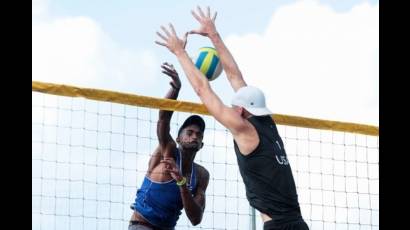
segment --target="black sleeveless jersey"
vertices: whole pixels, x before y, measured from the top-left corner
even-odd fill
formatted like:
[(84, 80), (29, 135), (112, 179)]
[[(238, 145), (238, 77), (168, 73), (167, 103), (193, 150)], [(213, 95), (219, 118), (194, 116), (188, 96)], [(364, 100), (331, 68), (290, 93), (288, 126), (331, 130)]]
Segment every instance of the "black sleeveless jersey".
[(301, 218), (301, 214), (295, 184), (290, 166), (286, 154), (282, 140), (279, 135), (276, 125), (271, 116), (253, 116), (247, 119), (255, 127), (260, 139), (259, 145), (253, 152), (246, 156), (242, 155), (239, 150), (237, 144), (234, 139), (234, 146), (241, 175), (245, 185), (247, 198), (251, 206), (263, 213), (268, 215), (277, 223), (292, 221)]

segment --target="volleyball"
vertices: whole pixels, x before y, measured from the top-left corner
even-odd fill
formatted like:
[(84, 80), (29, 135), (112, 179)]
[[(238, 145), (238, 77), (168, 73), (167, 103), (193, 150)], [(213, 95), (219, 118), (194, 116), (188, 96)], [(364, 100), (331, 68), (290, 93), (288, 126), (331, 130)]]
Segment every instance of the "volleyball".
[(209, 81), (216, 80), (214, 79), (218, 78), (222, 71), (222, 66), (220, 60), (220, 58), (217, 52), (214, 48), (208, 47), (203, 47), (199, 49), (199, 53), (197, 57), (195, 62), (195, 66), (206, 76)]

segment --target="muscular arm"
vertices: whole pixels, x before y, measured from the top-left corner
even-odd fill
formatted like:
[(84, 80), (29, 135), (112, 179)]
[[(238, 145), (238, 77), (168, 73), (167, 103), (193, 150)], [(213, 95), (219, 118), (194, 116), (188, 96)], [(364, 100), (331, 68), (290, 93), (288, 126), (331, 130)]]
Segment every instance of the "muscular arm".
[[(207, 170), (201, 166), (194, 164), (197, 170), (197, 176), (198, 180), (196, 191), (193, 197), (192, 194), (187, 188), (186, 184), (180, 186), (180, 191), (181, 197), (186, 214), (189, 219), (193, 225), (197, 225), (201, 222), (205, 207), (205, 192), (208, 185), (209, 179), (209, 174)], [(177, 181), (183, 180), (183, 176), (181, 175), (180, 171), (176, 165), (174, 158), (166, 158), (160, 161), (166, 164), (165, 170)]]
[[(173, 112), (174, 111), (170, 111), (160, 110), (157, 125), (157, 134), (159, 145), (154, 151), (149, 161), (149, 165), (147, 173), (148, 177), (153, 170), (160, 162), (164, 157), (172, 157), (172, 150), (176, 147), (176, 143), (172, 138), (170, 134), (170, 122)], [(170, 83), (171, 87), (164, 98), (171, 99), (177, 99), (181, 85), (178, 74), (175, 70), (172, 65), (167, 63), (164, 63), (161, 65), (163, 73), (171, 77), (172, 81)]]
[[(163, 157), (170, 157), (171, 155), (172, 148), (176, 147), (176, 145), (170, 134), (170, 122), (173, 112), (174, 111), (170, 111), (160, 110), (159, 112), (159, 116), (157, 124), (157, 135), (159, 143)], [(164, 68), (162, 72), (171, 77), (172, 81), (170, 83), (171, 87), (164, 98), (170, 99), (174, 99), (175, 100), (178, 96), (181, 85), (178, 75), (173, 66), (167, 63), (165, 63), (160, 67)]]
[(180, 187), (181, 196), (183, 204), (186, 214), (190, 221), (194, 226), (200, 223), (202, 219), (205, 208), (206, 199), (205, 192), (207, 188), (209, 180), (209, 175), (208, 171), (200, 166), (197, 167), (198, 177), (198, 184), (196, 192), (193, 198), (191, 193), (185, 185)]
[(210, 16), (210, 10), (208, 6), (206, 16), (203, 12), (199, 6), (198, 8), (198, 14), (193, 11), (190, 11), (195, 18), (201, 25), (200, 29), (191, 31), (188, 33), (194, 34), (198, 34), (209, 37), (211, 41), (216, 49), (220, 57), (221, 63), (228, 79), (231, 85), (235, 92), (240, 88), (247, 85), (243, 78), (240, 70), (232, 55), (224, 43), (222, 39), (217, 31), (215, 26), (216, 12), (212, 18)]

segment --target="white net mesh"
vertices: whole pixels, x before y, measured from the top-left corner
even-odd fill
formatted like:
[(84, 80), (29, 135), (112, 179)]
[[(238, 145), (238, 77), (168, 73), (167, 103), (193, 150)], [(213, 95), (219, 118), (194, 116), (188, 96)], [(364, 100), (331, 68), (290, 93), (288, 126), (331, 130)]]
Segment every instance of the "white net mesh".
[[(136, 191), (141, 184), (147, 170), (149, 157), (158, 143), (156, 136), (156, 123), (158, 116), (158, 110), (84, 99), (56, 96), (33, 92), (32, 134), (32, 229), (76, 229), (127, 229), (129, 219), (133, 211), (129, 207), (134, 201)], [(371, 136), (278, 125), (279, 132), (284, 142), (295, 180), (303, 217), (311, 229), (379, 229), (379, 177), (378, 173), (379, 157), (378, 136)], [(210, 116), (203, 116), (207, 126), (204, 136), (205, 147), (197, 154), (195, 161), (207, 168), (210, 173), (210, 180), (206, 195), (206, 208), (202, 222), (197, 226), (192, 226), (183, 212), (175, 229), (252, 229), (252, 218), (256, 220), (256, 229), (262, 229), (262, 222), (258, 215), (253, 216), (245, 196), (245, 189), (237, 166), (231, 134)], [(171, 134), (175, 137), (178, 128), (189, 114), (175, 111), (171, 124)]]

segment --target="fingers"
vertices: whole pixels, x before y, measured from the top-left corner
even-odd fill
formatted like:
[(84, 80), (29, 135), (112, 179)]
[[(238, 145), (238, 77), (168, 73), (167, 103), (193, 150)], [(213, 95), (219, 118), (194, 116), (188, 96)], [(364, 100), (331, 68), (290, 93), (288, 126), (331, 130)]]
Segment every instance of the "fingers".
[(167, 47), (167, 44), (162, 42), (156, 41), (155, 42), (156, 44)]
[(206, 16), (205, 15), (202, 10), (198, 5), (197, 8), (199, 13), (202, 18)]
[(161, 71), (161, 72), (169, 76), (173, 79), (175, 79), (178, 75), (176, 71), (175, 70), (163, 68), (165, 70)]
[(160, 162), (165, 164), (165, 170), (171, 170), (172, 168), (171, 164), (168, 162), (166, 162), (162, 160), (162, 161)]
[(179, 171), (176, 167), (177, 166), (173, 166), (170, 164), (166, 164), (164, 170), (164, 171), (168, 173), (172, 173), (176, 174), (180, 172)]
[(176, 88), (178, 88), (175, 83), (171, 82), (170, 83), (171, 87)]
[(174, 159), (170, 158), (166, 158), (164, 159), (159, 162), (164, 163), (165, 163), (165, 167), (164, 171), (168, 173), (172, 173), (176, 175), (180, 175), (178, 174), (180, 173), (178, 168), (175, 163)]
[(167, 62), (163, 62), (161, 66), (168, 66), (173, 67), (173, 64)]
[(189, 32), (186, 32), (183, 38), (183, 48), (185, 49), (187, 43), (187, 39)]
[(172, 24), (170, 23), (169, 22), (169, 26), (171, 30), (171, 31), (176, 38), (176, 35), (177, 37), (176, 32)]
[[(168, 76), (172, 78), (172, 80), (170, 83), (171, 87), (175, 89), (179, 89), (181, 88), (181, 84), (180, 82), (178, 73), (174, 68), (172, 64), (169, 64), (165, 62), (161, 66), (163, 70), (161, 72)], [(166, 163), (167, 165), (172, 163)]]
[(212, 20), (214, 22), (215, 22), (217, 14), (217, 12), (215, 12), (213, 17)]
[(170, 165), (175, 164), (172, 160), (168, 158), (165, 158), (159, 162), (169, 164), (172, 164)]
[[(168, 41), (168, 38), (164, 36), (164, 35), (157, 31), (156, 34), (165, 41)], [(167, 44), (163, 42), (157, 41), (156, 39), (155, 43), (159, 45), (167, 47)], [(164, 33), (165, 31), (168, 35), (168, 30), (167, 32), (163, 26), (160, 27), (164, 30)]]
[(169, 38), (171, 35), (168, 31), (164, 26), (161, 26), (161, 28), (165, 33)]
[(168, 166), (166, 166), (164, 170), (166, 173), (175, 173), (175, 170), (171, 168)]
[(166, 71), (172, 72), (176, 72), (175, 68), (171, 65), (164, 65), (164, 64), (160, 66)]
[(165, 41), (169, 40), (163, 35), (159, 32), (158, 31), (155, 33)]
[(166, 164), (164, 169), (165, 169), (166, 172), (169, 172), (173, 170), (173, 169), (170, 164)]
[(199, 22), (201, 21), (200, 17), (194, 12), (196, 11), (191, 10), (191, 13), (195, 19)]
[(174, 68), (173, 64), (166, 62), (165, 62), (160, 66), (164, 66), (169, 67), (173, 69), (174, 69)]
[(175, 77), (175, 71), (174, 71), (167, 69), (163, 68), (166, 70), (160, 71), (163, 73), (173, 78)]
[[(207, 5), (206, 16), (205, 15), (201, 8), (198, 5), (197, 7), (197, 11), (199, 12), (199, 16), (194, 10), (191, 10), (191, 13), (197, 21), (201, 22), (201, 19), (207, 17), (207, 18), (211, 18), (211, 13), (209, 5), (208, 7)], [(212, 18), (212, 21), (215, 21), (217, 14), (217, 12), (215, 12)]]
[[(165, 169), (164, 171), (167, 173), (171, 174), (171, 175), (174, 179), (179, 177), (181, 176), (175, 176), (178, 175), (179, 175), (179, 171), (175, 169)], [(173, 173), (174, 175), (172, 175)]]

